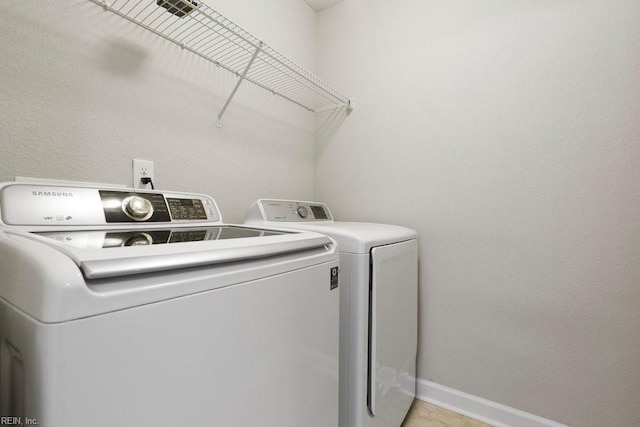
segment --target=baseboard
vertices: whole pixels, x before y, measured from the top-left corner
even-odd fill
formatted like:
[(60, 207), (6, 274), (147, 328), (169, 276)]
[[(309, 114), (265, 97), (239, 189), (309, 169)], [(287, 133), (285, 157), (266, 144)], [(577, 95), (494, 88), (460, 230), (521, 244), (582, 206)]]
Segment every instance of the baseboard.
[(417, 398), (423, 401), (428, 402), (497, 427), (567, 427), (566, 425), (550, 420), (513, 408), (472, 395), (426, 380), (417, 379)]

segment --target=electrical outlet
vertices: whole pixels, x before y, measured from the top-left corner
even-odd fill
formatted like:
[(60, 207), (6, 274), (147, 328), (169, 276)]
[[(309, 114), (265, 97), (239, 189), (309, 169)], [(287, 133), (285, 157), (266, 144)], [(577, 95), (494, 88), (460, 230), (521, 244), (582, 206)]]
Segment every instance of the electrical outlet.
[(139, 188), (150, 189), (152, 188), (151, 184), (145, 184), (142, 182), (142, 178), (150, 178), (153, 182), (154, 176), (154, 165), (153, 161), (145, 160), (133, 159), (133, 183), (132, 188)]

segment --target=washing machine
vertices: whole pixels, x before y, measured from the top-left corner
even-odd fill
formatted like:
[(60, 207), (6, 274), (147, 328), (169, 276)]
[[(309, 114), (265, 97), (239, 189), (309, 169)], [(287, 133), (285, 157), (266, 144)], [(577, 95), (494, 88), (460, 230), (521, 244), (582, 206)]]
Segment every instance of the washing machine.
[(0, 413), (4, 424), (56, 427), (172, 426), (216, 426), (325, 427), (338, 425), (338, 341), (339, 293), (334, 278), (339, 262), (335, 242), (323, 234), (223, 224), (215, 199), (201, 194), (128, 189), (119, 187), (16, 182), (0, 184)]
[(414, 230), (392, 225), (335, 221), (328, 207), (322, 203), (303, 201), (260, 199), (250, 208), (245, 225), (268, 226), (317, 232), (330, 237), (337, 242), (340, 255), (340, 427), (400, 427), (415, 397), (416, 385), (417, 321), (417, 235)]

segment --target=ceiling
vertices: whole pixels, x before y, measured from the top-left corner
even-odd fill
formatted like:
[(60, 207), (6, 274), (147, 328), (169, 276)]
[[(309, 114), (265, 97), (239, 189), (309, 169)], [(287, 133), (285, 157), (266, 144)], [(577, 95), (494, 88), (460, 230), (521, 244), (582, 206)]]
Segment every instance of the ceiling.
[(316, 11), (318, 12), (331, 6), (343, 0), (305, 0), (306, 3)]

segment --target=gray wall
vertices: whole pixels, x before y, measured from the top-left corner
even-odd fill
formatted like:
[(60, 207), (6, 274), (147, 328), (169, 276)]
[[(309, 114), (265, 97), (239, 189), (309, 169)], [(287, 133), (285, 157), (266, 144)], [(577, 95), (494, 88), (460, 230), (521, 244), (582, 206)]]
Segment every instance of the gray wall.
[(320, 117), (315, 196), (332, 206), (339, 219), (396, 223), (417, 229), (420, 235), (420, 336), (418, 369), (419, 377), (563, 423), (579, 426), (639, 426), (640, 418), (640, 4), (637, 0), (421, 1), (346, 0), (319, 14), (319, 74), (358, 100), (357, 109), (348, 117)]
[[(15, 175), (20, 176), (130, 184), (133, 157), (155, 161), (156, 183), (160, 189), (201, 192), (213, 195), (219, 203), (225, 220), (231, 222), (242, 221), (249, 205), (259, 197), (281, 197), (312, 198), (314, 173), (314, 115), (252, 86), (243, 86), (227, 111), (222, 129), (216, 128), (216, 115), (235, 84), (235, 77), (200, 58), (86, 0), (56, 1), (25, 0), (0, 2), (0, 145), (0, 181), (12, 180)], [(311, 71), (315, 68), (316, 13), (301, 0), (216, 0), (209, 4)]]

